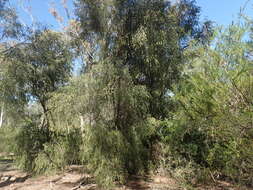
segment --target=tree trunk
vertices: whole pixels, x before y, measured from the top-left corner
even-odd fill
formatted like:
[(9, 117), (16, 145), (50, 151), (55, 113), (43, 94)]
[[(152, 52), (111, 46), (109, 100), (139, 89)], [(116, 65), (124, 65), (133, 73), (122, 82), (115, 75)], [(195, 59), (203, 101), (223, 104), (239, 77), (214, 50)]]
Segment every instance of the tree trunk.
[(4, 103), (1, 108), (0, 119), (0, 129), (2, 127), (3, 123), (4, 107)]
[(40, 100), (40, 103), (42, 107), (43, 111), (42, 122), (41, 121), (42, 127), (50, 128), (49, 127), (49, 120), (48, 116), (49, 118), (48, 111), (48, 110), (44, 101)]

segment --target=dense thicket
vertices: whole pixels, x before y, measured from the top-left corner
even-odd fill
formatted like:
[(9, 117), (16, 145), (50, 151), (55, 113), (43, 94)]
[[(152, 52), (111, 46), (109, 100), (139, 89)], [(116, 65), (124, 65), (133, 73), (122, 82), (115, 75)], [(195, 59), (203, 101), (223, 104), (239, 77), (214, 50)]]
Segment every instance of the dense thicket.
[(250, 32), (248, 25), (239, 24), (230, 26), (215, 37), (213, 44), (209, 47), (201, 47), (193, 48), (194, 53), (198, 52), (198, 57), (191, 60), (191, 67), (187, 69), (187, 73), (186, 78), (176, 89), (174, 98), (178, 105), (178, 109), (174, 114), (173, 119), (166, 122), (162, 136), (167, 147), (167, 154), (171, 154), (174, 158), (180, 158), (187, 162), (192, 162), (206, 174), (200, 173), (201, 177), (212, 177), (208, 173), (218, 176), (232, 179), (236, 181), (245, 182), (251, 185), (252, 179), (252, 155), (253, 149), (251, 141), (252, 137), (252, 110), (253, 101), (252, 80), (252, 62), (250, 52), (252, 51), (251, 40), (247, 41), (246, 38)]
[[(17, 164), (22, 168), (33, 173), (43, 173), (62, 169), (69, 164), (79, 164), (95, 176), (97, 182), (105, 188), (117, 182), (124, 183), (131, 175), (162, 171), (188, 183), (194, 179), (209, 181), (222, 178), (252, 185), (253, 146), (252, 142), (253, 94), (252, 39), (251, 22), (236, 23), (223, 30), (212, 31), (211, 22), (200, 24), (199, 19), (200, 8), (191, 0), (173, 2), (161, 0), (77, 0), (75, 4), (76, 10), (76, 20), (72, 20), (65, 31), (58, 32), (41, 27), (31, 29), (20, 24), (14, 10), (6, 6), (6, 1), (0, 1), (0, 22), (4, 24), (0, 31), (3, 38), (0, 45), (0, 138), (9, 143), (8, 149), (0, 146), (0, 151), (14, 151)], [(73, 73), (72, 69), (77, 61), (81, 61), (82, 68), (80, 73)]]

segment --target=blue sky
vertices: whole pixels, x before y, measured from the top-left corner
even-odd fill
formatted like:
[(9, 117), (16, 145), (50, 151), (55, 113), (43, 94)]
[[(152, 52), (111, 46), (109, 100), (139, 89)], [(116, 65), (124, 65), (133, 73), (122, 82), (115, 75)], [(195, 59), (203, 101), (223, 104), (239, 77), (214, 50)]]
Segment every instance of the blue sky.
[[(54, 7), (59, 13), (63, 18), (65, 22), (67, 20), (67, 16), (64, 8), (61, 2), (64, 0), (10, 0), (11, 4), (11, 5), (15, 7), (23, 23), (28, 23), (28, 24), (32, 23), (32, 19), (34, 19), (34, 21), (53, 26), (56, 29), (61, 27), (61, 25), (56, 20), (49, 12), (50, 7)], [(74, 13), (73, 8), (74, 10), (73, 0), (67, 0), (67, 5), (70, 10), (70, 16), (74, 16)], [(32, 14), (33, 18), (30, 18)]]
[[(241, 7), (245, 4), (247, 0), (196, 0), (197, 5), (201, 7), (201, 20), (209, 19), (220, 25), (227, 25), (237, 18)], [(64, 9), (61, 5), (62, 0), (11, 0), (12, 4), (16, 7), (24, 23), (31, 22), (31, 19), (28, 14), (24, 11), (25, 7), (31, 6), (31, 10), (33, 17), (37, 21), (51, 25), (56, 29), (61, 27), (57, 22), (52, 15), (48, 14), (50, 6), (54, 5), (56, 9), (60, 12), (61, 15), (66, 15)], [(253, 18), (253, 0), (250, 0), (245, 9), (245, 13)], [(70, 12), (73, 16), (73, 0), (67, 0), (68, 7), (70, 7)], [(23, 3), (23, 9), (19, 8)], [(65, 19), (66, 21), (66, 16)]]
[[(220, 25), (227, 25), (238, 18), (238, 13), (240, 12), (240, 8), (244, 7), (244, 5), (246, 5), (245, 9), (245, 13), (249, 16), (253, 18), (253, 0), (248, 1), (246, 0), (196, 0), (197, 4), (201, 7), (201, 18), (204, 19), (206, 18), (211, 20), (215, 22)], [(245, 3), (248, 2), (247, 4)]]

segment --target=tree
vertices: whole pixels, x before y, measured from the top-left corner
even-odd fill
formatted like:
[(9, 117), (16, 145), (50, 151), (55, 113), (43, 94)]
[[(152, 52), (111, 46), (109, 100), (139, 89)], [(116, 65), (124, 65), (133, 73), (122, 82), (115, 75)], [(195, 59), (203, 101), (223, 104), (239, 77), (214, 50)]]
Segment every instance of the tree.
[(1, 128), (3, 123), (4, 109), (4, 105), (3, 103), (1, 107), (0, 118), (0, 128)]
[[(38, 167), (45, 163), (38, 160), (43, 156), (52, 162), (47, 166), (56, 165), (54, 161), (52, 161), (52, 155), (48, 154), (46, 145), (57, 139), (53, 137), (53, 132), (50, 124), (50, 111), (48, 105), (49, 100), (52, 98), (52, 93), (61, 87), (67, 84), (72, 71), (72, 53), (67, 41), (62, 33), (46, 29), (39, 29), (25, 36), (24, 42), (16, 44), (10, 48), (7, 45), (8, 50), (1, 59), (0, 87), (4, 91), (0, 91), (0, 95), (6, 106), (9, 110), (9, 105), (16, 105), (16, 112), (20, 112), (19, 116), (21, 116), (22, 120), (18, 120), (11, 126), (22, 126), (14, 130), (18, 130), (18, 134), (16, 135), (13, 147), (18, 165), (27, 171), (38, 172), (44, 171), (47, 167)], [(31, 108), (39, 105), (39, 107), (34, 110)]]
[(91, 43), (96, 51), (94, 57), (100, 60), (109, 59), (116, 63), (119, 60), (128, 67), (131, 75), (136, 85), (145, 85), (150, 93), (150, 112), (154, 117), (163, 118), (167, 113), (166, 109), (170, 109), (168, 101), (168, 92), (172, 89), (172, 85), (176, 83), (179, 79), (183, 61), (182, 52), (192, 38), (196, 38), (200, 39), (201, 29), (198, 20), (199, 9), (194, 3), (194, 1), (189, 1), (185, 0), (175, 4), (162, 0), (145, 0), (141, 1), (129, 0), (110, 0), (102, 1), (80, 0), (76, 2), (78, 20), (80, 21), (82, 30), (82, 38)]
[(85, 74), (71, 80), (69, 85), (61, 89), (55, 93), (54, 98), (50, 100), (52, 108), (55, 122), (56, 120), (55, 131), (70, 131), (74, 128), (80, 129), (79, 115), (83, 117), (83, 122), (81, 127), (82, 137), (82, 144), (80, 144), (80, 156), (83, 164), (88, 166), (89, 169), (94, 173), (97, 180), (102, 186), (112, 185), (114, 181), (124, 182), (129, 175), (137, 173), (146, 169), (149, 158), (149, 153), (143, 144), (144, 140), (150, 131), (146, 121), (147, 117), (147, 103), (148, 95), (145, 86), (135, 85), (132, 80), (127, 67), (121, 67), (121, 64), (117, 65), (103, 62), (95, 65)]
[(5, 67), (7, 68), (4, 76), (7, 81), (9, 77), (10, 78), (15, 80), (16, 84), (12, 84), (19, 89), (19, 91), (26, 100), (28, 102), (34, 101), (38, 101), (42, 107), (45, 118), (46, 123), (48, 126), (48, 111), (47, 102), (51, 97), (50, 93), (54, 92), (56, 90), (61, 86), (65, 85), (69, 78), (71, 74), (72, 67), (71, 63), (72, 59), (72, 55), (70, 50), (65, 40), (63, 35), (60, 33), (48, 30), (39, 30), (30, 36), (29, 36), (25, 43), (19, 44), (13, 48), (6, 56), (6, 60), (8, 60)]

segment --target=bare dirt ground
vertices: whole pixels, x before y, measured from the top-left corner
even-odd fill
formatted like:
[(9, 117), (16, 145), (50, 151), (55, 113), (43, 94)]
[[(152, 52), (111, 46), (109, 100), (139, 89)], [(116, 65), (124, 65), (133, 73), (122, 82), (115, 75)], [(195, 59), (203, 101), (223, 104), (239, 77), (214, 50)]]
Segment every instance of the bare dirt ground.
[[(60, 174), (56, 174), (52, 176), (46, 176), (32, 177), (24, 173), (17, 170), (11, 169), (6, 170), (1, 172), (0, 189), (3, 190), (96, 190), (103, 189), (98, 187), (90, 176), (86, 174), (82, 174), (77, 170), (76, 170), (75, 166), (71, 166), (69, 170), (65, 172)], [(160, 179), (157, 178), (147, 181), (141, 178), (135, 177), (124, 186), (116, 187), (115, 190), (145, 190), (149, 189), (160, 190), (174, 190), (179, 189), (174, 181), (169, 181), (169, 179), (160, 177)]]
[[(83, 173), (80, 166), (71, 166), (64, 172), (48, 176), (41, 176), (33, 177), (28, 174), (17, 169), (14, 166), (12, 159), (6, 158), (0, 154), (0, 189), (3, 190), (97, 190), (104, 189), (95, 184), (94, 179), (89, 175)], [(126, 185), (122, 186), (115, 187), (114, 190), (146, 190), (150, 189), (157, 190), (175, 190), (180, 189), (175, 181), (171, 179), (157, 176), (153, 177), (147, 177), (133, 176)]]
[[(11, 159), (3, 158), (0, 153), (0, 189), (3, 190), (98, 190), (103, 189), (95, 184), (94, 179), (90, 175), (82, 173), (80, 166), (71, 166), (63, 172), (49, 176), (41, 176), (33, 177), (26, 173), (20, 171), (15, 168)], [(138, 176), (133, 176), (126, 185), (114, 188), (114, 190), (183, 190), (188, 188), (180, 186), (175, 180), (167, 177), (157, 176), (142, 177)], [(247, 190), (250, 188), (237, 188), (228, 183), (222, 182), (217, 182), (217, 184), (209, 186), (200, 186), (193, 189), (202, 190)]]

